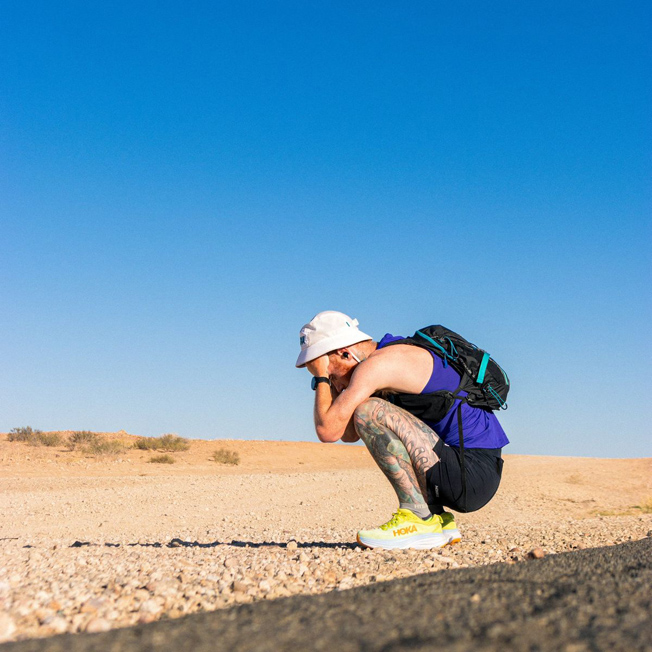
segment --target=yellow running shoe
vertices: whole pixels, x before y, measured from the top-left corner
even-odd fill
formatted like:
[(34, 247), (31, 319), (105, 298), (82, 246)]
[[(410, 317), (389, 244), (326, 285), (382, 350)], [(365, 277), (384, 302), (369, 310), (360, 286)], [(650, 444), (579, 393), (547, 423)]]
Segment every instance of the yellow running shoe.
[(371, 548), (396, 549), (412, 548), (417, 549), (428, 549), (442, 547), (450, 541), (447, 536), (443, 534), (441, 518), (436, 514), (427, 520), (422, 519), (409, 510), (399, 508), (390, 521), (375, 529), (358, 532), (357, 540), (360, 545)]
[(461, 534), (455, 522), (455, 518), (452, 513), (444, 512), (440, 515), (442, 522), (442, 530), (447, 539), (447, 545), (461, 542)]

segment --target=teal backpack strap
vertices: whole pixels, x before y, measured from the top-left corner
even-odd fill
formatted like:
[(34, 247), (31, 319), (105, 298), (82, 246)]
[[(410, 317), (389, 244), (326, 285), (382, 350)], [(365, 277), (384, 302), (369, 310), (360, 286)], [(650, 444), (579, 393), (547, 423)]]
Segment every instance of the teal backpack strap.
[(478, 372), (476, 380), (477, 384), (482, 385), (485, 375), (488, 363), (490, 358), (490, 354), (488, 352), (484, 352)]
[(429, 336), (418, 330), (416, 333), (420, 336), (425, 339), (443, 353), (444, 359), (448, 358), (452, 358), (445, 348)]

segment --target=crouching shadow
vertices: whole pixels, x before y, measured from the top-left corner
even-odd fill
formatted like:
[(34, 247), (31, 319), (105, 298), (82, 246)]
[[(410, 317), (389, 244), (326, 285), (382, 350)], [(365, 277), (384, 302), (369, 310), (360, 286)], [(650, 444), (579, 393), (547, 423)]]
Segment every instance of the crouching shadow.
[(107, 542), (100, 544), (93, 543), (89, 541), (76, 541), (69, 547), (74, 548), (102, 545), (106, 547), (141, 547), (164, 548), (214, 548), (222, 546), (244, 548), (274, 548), (287, 549), (289, 544), (291, 550), (295, 548), (296, 543), (296, 549), (355, 549), (358, 544), (349, 542), (299, 541), (290, 541), (286, 542), (272, 541), (255, 542), (239, 540), (206, 542), (188, 541), (178, 538), (173, 538), (168, 542), (150, 541), (140, 541), (128, 544)]

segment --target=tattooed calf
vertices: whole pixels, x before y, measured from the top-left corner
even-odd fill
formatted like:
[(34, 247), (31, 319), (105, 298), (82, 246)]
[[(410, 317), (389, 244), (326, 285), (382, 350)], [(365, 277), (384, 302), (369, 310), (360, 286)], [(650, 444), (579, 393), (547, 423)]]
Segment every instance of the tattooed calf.
[(370, 398), (357, 407), (354, 414), (354, 421), (356, 432), (365, 443), (369, 451), (394, 488), (401, 503), (425, 505), (427, 496), (426, 483), (426, 472), (439, 460), (433, 449), (438, 440), (437, 435), (421, 421), (406, 411), (380, 398)]

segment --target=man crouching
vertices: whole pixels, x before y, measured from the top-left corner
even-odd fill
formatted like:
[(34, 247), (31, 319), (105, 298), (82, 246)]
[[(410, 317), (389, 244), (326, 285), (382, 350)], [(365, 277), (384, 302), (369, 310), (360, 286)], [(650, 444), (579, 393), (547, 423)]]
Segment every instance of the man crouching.
[[(430, 549), (460, 542), (461, 536), (452, 513), (445, 511), (444, 506), (464, 513), (480, 509), (493, 497), (500, 483), (502, 468), (501, 448), (510, 443), (492, 410), (473, 407), (459, 397), (439, 410), (442, 395), (454, 396), (460, 385), (460, 375), (443, 359), (414, 339), (387, 334), (378, 342), (359, 330), (357, 321), (340, 312), (326, 311), (320, 313), (300, 330), (301, 351), (295, 366), (306, 367), (312, 375), (312, 388), (315, 392), (314, 420), (317, 435), (321, 442), (354, 442), (362, 439), (370, 453), (395, 490), (399, 503), (398, 510), (388, 522), (375, 529), (359, 531), (356, 540), (365, 547)], [(463, 422), (463, 449), (460, 454), (459, 426)], [(436, 420), (424, 419), (423, 414), (436, 416)]]

